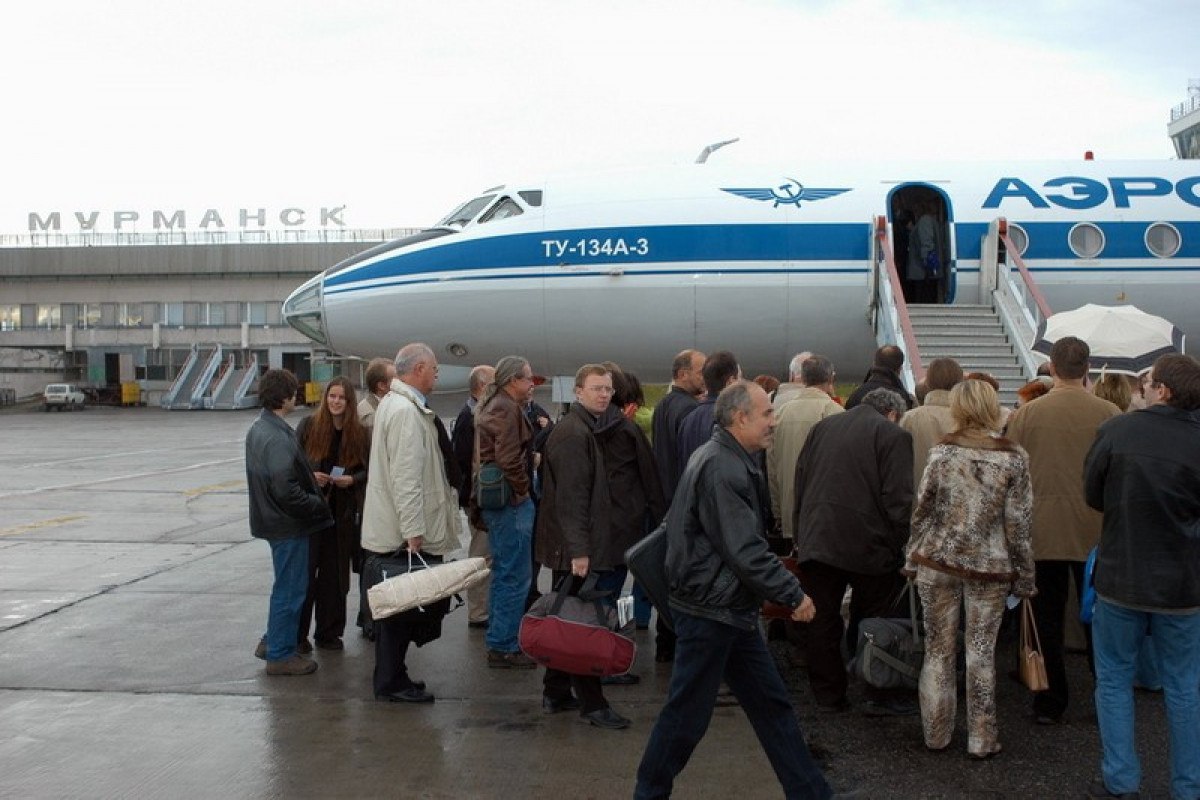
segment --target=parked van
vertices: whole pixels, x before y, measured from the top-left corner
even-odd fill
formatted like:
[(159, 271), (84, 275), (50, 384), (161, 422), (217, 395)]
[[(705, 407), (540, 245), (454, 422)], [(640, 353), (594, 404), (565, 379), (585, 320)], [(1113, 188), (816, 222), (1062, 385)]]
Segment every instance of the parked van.
[(85, 394), (74, 384), (50, 384), (45, 387), (43, 398), (43, 410), (48, 412), (52, 408), (73, 410), (77, 409), (83, 410), (85, 401)]

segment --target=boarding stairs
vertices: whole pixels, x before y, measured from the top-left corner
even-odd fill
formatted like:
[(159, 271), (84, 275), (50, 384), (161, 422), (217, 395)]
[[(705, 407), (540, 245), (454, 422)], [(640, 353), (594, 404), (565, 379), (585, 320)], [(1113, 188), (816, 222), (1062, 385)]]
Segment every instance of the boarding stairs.
[(987, 372), (1001, 385), (1000, 402), (1011, 408), (1017, 400), (1017, 390), (1035, 375), (1040, 359), (1030, 350), (1040, 323), (1053, 314), (1007, 234), (1007, 223), (1002, 217), (992, 221), (981, 243), (980, 278), (976, 303), (930, 304), (909, 304), (904, 301), (901, 282), (893, 257), (888, 224), (884, 217), (876, 217), (873, 226), (873, 263), (868, 316), (879, 344), (897, 344), (906, 354), (903, 380), (911, 391), (923, 378), (929, 362), (942, 356), (956, 359), (965, 372)]
[(982, 372), (992, 375), (1000, 385), (1000, 403), (1012, 408), (1017, 399), (1017, 390), (1029, 380), (1025, 373), (998, 313), (992, 305), (960, 304), (946, 305), (908, 304), (908, 312), (917, 345), (924, 367), (937, 358), (949, 357), (957, 360), (965, 373)]
[(230, 354), (223, 371), (218, 377), (206, 407), (217, 410), (234, 410), (254, 407), (258, 405), (257, 394), (253, 391), (256, 387), (259, 374), (259, 366), (256, 357), (250, 356), (248, 363), (243, 367), (237, 367), (235, 354)]
[(217, 344), (210, 348), (199, 345), (193, 345), (192, 350), (168, 392), (164, 394), (161, 403), (163, 408), (169, 410), (192, 410), (205, 408), (214, 378), (223, 361), (222, 345)]

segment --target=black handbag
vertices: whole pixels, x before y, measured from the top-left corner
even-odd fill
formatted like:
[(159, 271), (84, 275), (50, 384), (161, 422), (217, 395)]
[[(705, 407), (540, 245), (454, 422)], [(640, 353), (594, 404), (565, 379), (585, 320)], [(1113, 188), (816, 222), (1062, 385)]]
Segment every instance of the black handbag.
[[(446, 614), (463, 604), (462, 597), (456, 595), (405, 611), (388, 618), (388, 620), (401, 620), (407, 625), (412, 643), (419, 647), (440, 637), (442, 632), (442, 620)], [(418, 553), (415, 558), (405, 547), (388, 554), (373, 554), (368, 556), (363, 567), (365, 588), (369, 588), (389, 578), (426, 568), (432, 564), (441, 563), (441, 558), (430, 556), (428, 561)], [(457, 600), (457, 605), (452, 606), (452, 600)]]
[(625, 562), (628, 569), (658, 612), (662, 622), (673, 630), (673, 624), (669, 604), (669, 585), (666, 573), (667, 539), (667, 529), (665, 520), (655, 530), (628, 549), (625, 554)]

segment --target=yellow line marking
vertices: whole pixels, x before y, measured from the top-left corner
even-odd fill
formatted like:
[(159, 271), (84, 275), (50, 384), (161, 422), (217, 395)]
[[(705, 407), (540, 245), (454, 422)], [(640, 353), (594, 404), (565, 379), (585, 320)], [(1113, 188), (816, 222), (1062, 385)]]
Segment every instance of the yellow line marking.
[(0, 536), (11, 535), (15, 535), (32, 531), (47, 527), (64, 524), (86, 518), (86, 515), (76, 514), (34, 522), (2, 529), (0, 529)]
[(184, 491), (183, 494), (188, 497), (196, 497), (208, 493), (233, 488), (240, 488), (246, 485), (244, 480), (235, 480), (218, 484), (214, 484)]

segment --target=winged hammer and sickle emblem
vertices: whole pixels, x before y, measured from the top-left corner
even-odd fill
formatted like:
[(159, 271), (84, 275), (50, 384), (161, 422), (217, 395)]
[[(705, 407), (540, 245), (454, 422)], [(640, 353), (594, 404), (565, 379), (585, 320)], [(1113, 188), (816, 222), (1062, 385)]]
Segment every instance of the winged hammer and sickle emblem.
[(744, 198), (761, 201), (773, 201), (773, 207), (777, 207), (782, 204), (788, 204), (799, 207), (802, 201), (814, 201), (836, 196), (851, 190), (847, 188), (806, 188), (797, 179), (787, 177), (786, 182), (776, 188), (766, 187), (732, 188), (725, 188), (721, 190)]

